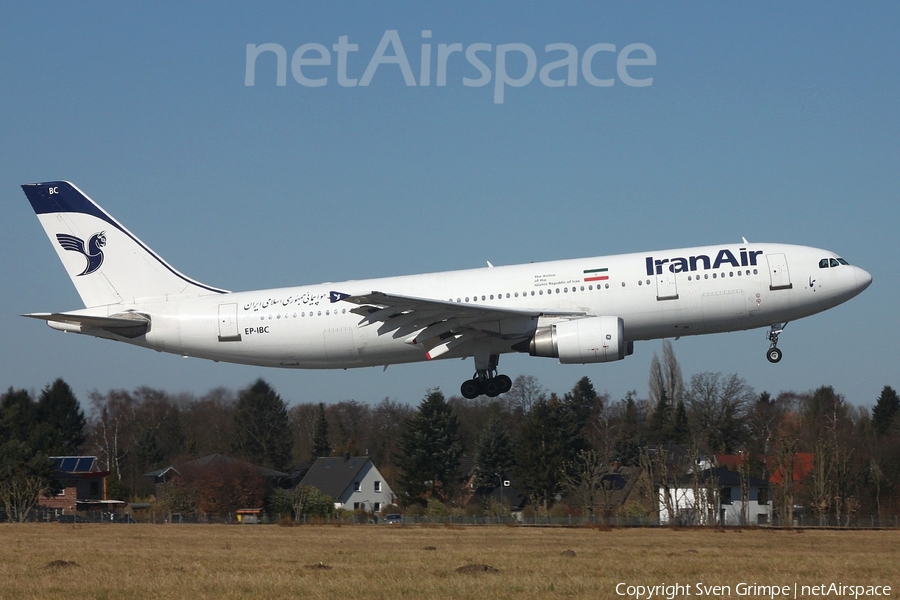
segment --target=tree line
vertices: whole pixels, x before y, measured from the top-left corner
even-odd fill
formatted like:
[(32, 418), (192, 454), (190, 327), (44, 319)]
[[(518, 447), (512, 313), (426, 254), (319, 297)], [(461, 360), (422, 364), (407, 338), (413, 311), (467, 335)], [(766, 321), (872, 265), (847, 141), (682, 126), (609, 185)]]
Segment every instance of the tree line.
[[(9, 518), (24, 518), (31, 507), (21, 499), (53, 491), (49, 456), (92, 454), (109, 470), (108, 491), (111, 498), (125, 500), (148, 499), (154, 492), (153, 480), (143, 474), (210, 454), (225, 454), (293, 475), (318, 457), (344, 454), (370, 456), (403, 504), (411, 508), (437, 502), (454, 508), (473, 496), (487, 507), (492, 492), (509, 476), (534, 506), (549, 510), (565, 498), (590, 513), (604, 490), (604, 477), (624, 467), (649, 468), (647, 448), (679, 445), (695, 457), (737, 453), (747, 474), (768, 479), (777, 471), (782, 475), (771, 493), (776, 513), (789, 520), (798, 506), (817, 519), (845, 520), (856, 514), (896, 515), (900, 509), (900, 400), (893, 388), (886, 386), (871, 408), (851, 403), (829, 385), (808, 392), (756, 393), (738, 374), (698, 373), (685, 380), (670, 343), (664, 341), (661, 358), (653, 355), (646, 399), (632, 391), (616, 401), (598, 392), (586, 376), (561, 395), (545, 389), (533, 375), (518, 375), (509, 392), (495, 398), (446, 397), (439, 389), (428, 390), (416, 408), (387, 397), (373, 404), (356, 401), (289, 404), (263, 379), (238, 392), (219, 387), (200, 397), (148, 388), (90, 393), (85, 412), (67, 384), (58, 379), (36, 395), (11, 388), (0, 398), (0, 495)], [(803, 480), (795, 482), (794, 471), (805, 468)], [(475, 466), (461, 473), (460, 464)], [(802, 467), (804, 454), (812, 463)], [(295, 498), (309, 493), (295, 490)]]

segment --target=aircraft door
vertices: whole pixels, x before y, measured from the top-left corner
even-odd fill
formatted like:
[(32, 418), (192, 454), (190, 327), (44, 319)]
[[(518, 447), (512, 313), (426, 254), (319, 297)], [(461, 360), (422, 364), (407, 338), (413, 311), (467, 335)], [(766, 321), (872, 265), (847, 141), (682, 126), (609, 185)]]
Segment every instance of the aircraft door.
[(678, 299), (678, 294), (676, 280), (676, 274), (663, 269), (663, 273), (656, 275), (657, 293), (657, 301)]
[(241, 341), (241, 336), (239, 332), (238, 325), (237, 311), (238, 305), (234, 303), (218, 305), (218, 339), (220, 342), (237, 341)]
[(790, 278), (786, 257), (783, 253), (776, 253), (766, 255), (768, 264), (770, 277), (770, 290), (792, 289), (792, 284)]

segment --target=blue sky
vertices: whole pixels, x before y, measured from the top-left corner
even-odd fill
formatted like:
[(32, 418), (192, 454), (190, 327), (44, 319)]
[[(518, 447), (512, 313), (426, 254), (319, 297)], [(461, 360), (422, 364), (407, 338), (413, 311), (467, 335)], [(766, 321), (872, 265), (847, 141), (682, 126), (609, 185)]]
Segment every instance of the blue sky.
[[(290, 402), (394, 399), (415, 404), (435, 385), (452, 395), (474, 369), (468, 360), (345, 371), (289, 371), (210, 363), (57, 332), (19, 313), (75, 309), (82, 306), (18, 185), (69, 178), (182, 272), (211, 285), (240, 290), (494, 265), (736, 241), (775, 241), (829, 248), (873, 274), (874, 284), (858, 298), (826, 313), (790, 324), (780, 341), (786, 358), (774, 367), (767, 362), (764, 330), (680, 339), (673, 345), (686, 377), (699, 372), (737, 373), (758, 391), (805, 391), (826, 383), (860, 406), (874, 403), (883, 385), (898, 386), (897, 260), (900, 186), (900, 62), (895, 31), (900, 9), (896, 3), (722, 4), (567, 3), (565, 7), (517, 2), (426, 5), (407, 3), (219, 3), (30, 3), (7, 5), (0, 26), (0, 195), (8, 212), (0, 224), (0, 255), (5, 256), (0, 301), (0, 386), (37, 390), (62, 376), (85, 402), (89, 391), (146, 386), (202, 394), (218, 385), (239, 389), (263, 376)], [(596, 77), (617, 78), (611, 87), (590, 86), (579, 69), (576, 86), (547, 87), (536, 77), (524, 87), (504, 87), (504, 103), (494, 103), (495, 85), (464, 86), (480, 75), (458, 52), (448, 60), (447, 86), (420, 86), (406, 86), (399, 65), (381, 64), (368, 86), (344, 87), (337, 82), (336, 52), (330, 66), (304, 66), (307, 76), (329, 79), (321, 88), (299, 85), (288, 68), (286, 86), (276, 86), (274, 54), (258, 58), (255, 85), (245, 86), (246, 45), (279, 43), (290, 57), (303, 43), (333, 47), (343, 35), (360, 49), (348, 55), (347, 77), (360, 79), (386, 32), (396, 30), (417, 79), (423, 42), (431, 44), (433, 65), (439, 44), (525, 44), (534, 50), (538, 69), (563, 55), (544, 52), (546, 44), (572, 44), (581, 54), (593, 44), (645, 44), (654, 50), (656, 65), (629, 67), (634, 78), (652, 77), (652, 85), (632, 88), (617, 77), (615, 53), (598, 53), (593, 64)], [(632, 389), (646, 395), (649, 364), (661, 342), (644, 342), (624, 362), (590, 366), (560, 366), (550, 359), (503, 356), (501, 372), (535, 375), (548, 390), (564, 393), (584, 374), (616, 400)], [(525, 73), (525, 55), (510, 51), (506, 67), (511, 78)], [(494, 51), (478, 55), (495, 71)]]

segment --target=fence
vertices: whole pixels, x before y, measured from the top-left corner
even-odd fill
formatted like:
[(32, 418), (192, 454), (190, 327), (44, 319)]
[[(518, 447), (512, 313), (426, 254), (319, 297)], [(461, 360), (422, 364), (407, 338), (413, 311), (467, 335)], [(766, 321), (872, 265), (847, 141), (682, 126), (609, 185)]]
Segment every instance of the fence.
[[(277, 514), (263, 512), (259, 519), (259, 524), (298, 524), (373, 525), (390, 526), (395, 524), (410, 525), (508, 526), (607, 527), (661, 527), (657, 517), (583, 517), (571, 515), (562, 517), (542, 516), (527, 517), (519, 515), (512, 516), (428, 515), (403, 515), (400, 521), (392, 520), (387, 524), (384, 518), (356, 513), (337, 515), (327, 518), (309, 518), (305, 516), (295, 519)], [(28, 522), (128, 524), (142, 523), (153, 524), (237, 524), (238, 520), (235, 514), (215, 515), (193, 514), (169, 514), (158, 511), (150, 511), (140, 514), (125, 514), (108, 511), (82, 511), (75, 515), (64, 515), (54, 510), (38, 509), (29, 514)], [(873, 515), (855, 515), (848, 519), (843, 517), (838, 524), (833, 516), (822, 518), (801, 513), (795, 515), (791, 523), (785, 523), (776, 514), (770, 524), (750, 526), (764, 528), (894, 529), (900, 529), (900, 514), (880, 517)], [(6, 513), (0, 509), (0, 522), (9, 522)], [(710, 527), (721, 527), (715, 523)]]

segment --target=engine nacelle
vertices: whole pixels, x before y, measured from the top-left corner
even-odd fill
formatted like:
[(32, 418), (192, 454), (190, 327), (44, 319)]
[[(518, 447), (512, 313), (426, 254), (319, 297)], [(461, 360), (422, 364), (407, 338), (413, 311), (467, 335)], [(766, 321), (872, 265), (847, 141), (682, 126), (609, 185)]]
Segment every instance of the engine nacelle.
[(633, 352), (633, 344), (625, 341), (623, 318), (608, 316), (601, 316), (569, 320), (538, 328), (530, 342), (528, 352), (533, 356), (558, 358), (562, 364), (576, 364), (606, 362), (620, 360)]

